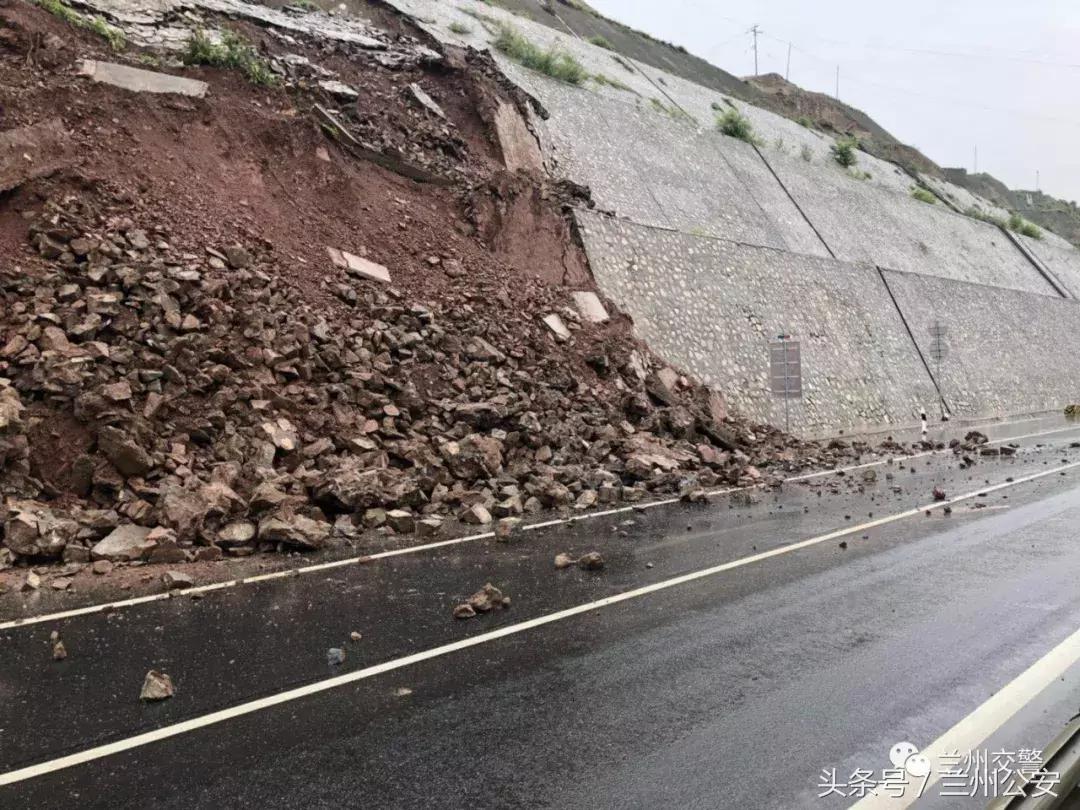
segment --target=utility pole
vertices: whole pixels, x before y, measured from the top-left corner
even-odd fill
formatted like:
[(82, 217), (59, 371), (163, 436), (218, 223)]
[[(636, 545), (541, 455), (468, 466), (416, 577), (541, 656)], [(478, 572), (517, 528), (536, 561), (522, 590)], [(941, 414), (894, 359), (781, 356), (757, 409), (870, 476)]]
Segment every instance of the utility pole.
[(785, 81), (790, 81), (790, 72), (791, 56), (792, 46), (790, 42), (788, 43), (787, 58), (786, 68), (785, 75)]
[(748, 30), (753, 36), (754, 62), (754, 75), (759, 76), (758, 59), (758, 34), (761, 33), (759, 24), (755, 24)]
[(839, 94), (840, 72), (840, 67), (841, 66), (837, 65), (836, 74), (836, 84), (835, 99), (839, 101)]
[(1036, 192), (1040, 191), (1040, 173), (1038, 169), (1036, 171)]
[(977, 143), (973, 147), (974, 153), (973, 174), (978, 174), (978, 158)]

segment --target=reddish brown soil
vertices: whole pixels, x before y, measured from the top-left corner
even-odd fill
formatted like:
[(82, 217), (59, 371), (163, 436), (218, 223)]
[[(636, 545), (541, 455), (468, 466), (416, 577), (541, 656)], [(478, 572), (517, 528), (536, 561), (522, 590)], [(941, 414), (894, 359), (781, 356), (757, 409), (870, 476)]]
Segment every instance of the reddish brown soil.
[[(332, 271), (325, 250), (330, 245), (365, 256), (390, 268), (395, 284), (412, 298), (438, 299), (457, 287), (504, 299), (521, 318), (538, 314), (521, 308), (531, 283), (522, 288), (521, 280), (592, 287), (583, 253), (570, 239), (560, 194), (533, 181), (501, 175), (500, 155), (481, 116), (498, 90), (474, 64), (468, 71), (445, 68), (390, 70), (304, 45), (290, 49), (332, 68), (362, 93), (358, 109), (381, 109), (385, 129), (408, 124), (402, 87), (418, 80), (445, 110), (465, 148), (460, 157), (462, 173), (477, 179), (447, 187), (418, 183), (349, 154), (324, 134), (310, 113), (311, 100), (283, 88), (254, 87), (235, 71), (201, 68), (172, 68), (168, 71), (209, 81), (212, 89), (205, 100), (131, 93), (76, 77), (69, 68), (80, 57), (118, 59), (95, 34), (72, 28), (43, 11), (18, 0), (0, 2), (0, 24), (12, 34), (0, 43), (0, 86), (5, 87), (1, 124), (12, 128), (58, 114), (72, 133), (80, 157), (70, 172), (25, 186), (0, 208), (0, 246), (9, 257), (27, 252), (25, 215), (48, 196), (67, 191), (129, 201), (132, 219), (167, 223), (173, 244), (197, 251), (239, 241), (261, 244), (303, 295), (332, 308), (343, 305), (322, 286)], [(427, 260), (433, 256), (461, 261), (469, 276), (455, 281)], [(229, 23), (254, 40), (272, 47), (272, 37), (254, 26)], [(611, 335), (626, 336), (625, 319), (616, 319)], [(605, 340), (604, 330), (586, 329), (584, 334)], [(587, 379), (595, 376), (583, 362), (578, 370)], [(43, 70), (26, 70), (27, 58)]]
[[(496, 255), (472, 235), (474, 228), (465, 217), (465, 189), (420, 184), (347, 154), (325, 135), (309, 113), (310, 101), (293, 96), (286, 89), (253, 87), (236, 71), (186, 67), (173, 72), (210, 81), (211, 93), (203, 100), (129, 93), (75, 77), (68, 69), (26, 71), (25, 58), (67, 65), (84, 56), (116, 59), (93, 34), (72, 29), (39, 9), (11, 0), (0, 8), (0, 23), (16, 33), (17, 45), (0, 50), (0, 86), (5, 87), (1, 124), (6, 129), (58, 114), (72, 132), (81, 153), (77, 166), (67, 175), (23, 191), (0, 210), (0, 247), (13, 256), (25, 242), (25, 225), (18, 210), (61, 188), (103, 187), (113, 195), (131, 198), (133, 219), (148, 215), (168, 223), (173, 236), (193, 246), (218, 246), (241, 235), (260, 240), (305, 292), (318, 297), (328, 268), (326, 245), (364, 255), (391, 268), (395, 283), (415, 294), (437, 295), (446, 285), (446, 277), (425, 261), (431, 254), (460, 259), (473, 275), (496, 280), (515, 270), (550, 279), (550, 266), (564, 264), (557, 204), (550, 207), (555, 219), (537, 212), (536, 199), (523, 208), (529, 220), (543, 220), (554, 238), (535, 241), (527, 252), (520, 250), (520, 232), (531, 227), (504, 216), (499, 219), (512, 235), (502, 238), (499, 227), (484, 229)], [(362, 93), (357, 109), (391, 109), (409, 104), (398, 89), (419, 80), (446, 111), (465, 146), (459, 160), (473, 177), (492, 176), (502, 164), (479, 113), (476, 84), (461, 72), (394, 71), (376, 66), (350, 64), (349, 58), (312, 52), (308, 55), (335, 70)], [(241, 26), (252, 39), (269, 38), (253, 26)], [(49, 47), (32, 49), (30, 44), (51, 36)], [(383, 115), (386, 129), (395, 126), (392, 113)], [(574, 281), (585, 281), (579, 258)], [(489, 191), (482, 187), (467, 196), (484, 198)], [(329, 163), (316, 156), (321, 147), (330, 155)]]

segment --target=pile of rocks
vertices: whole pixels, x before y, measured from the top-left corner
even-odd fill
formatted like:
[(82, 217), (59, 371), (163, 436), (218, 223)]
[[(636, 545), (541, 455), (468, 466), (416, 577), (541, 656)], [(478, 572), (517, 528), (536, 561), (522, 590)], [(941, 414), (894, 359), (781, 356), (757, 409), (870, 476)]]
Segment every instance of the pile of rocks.
[(23, 413), (24, 409), (18, 392), (11, 387), (10, 380), (0, 376), (0, 474), (12, 479), (18, 477), (25, 478), (29, 473), (29, 445), (24, 433)]
[[(316, 305), (287, 284), (255, 246), (185, 251), (173, 246), (164, 227), (143, 228), (121, 214), (98, 213), (83, 199), (49, 203), (30, 231), (37, 255), (0, 273), (0, 493), (5, 497), (2, 540), (9, 556), (61, 559), (68, 562), (152, 560), (168, 563), (290, 548), (315, 549), (354, 538), (366, 529), (432, 536), (448, 517), (475, 524), (547, 509), (575, 509), (722, 484), (752, 484), (766, 479), (758, 465), (823, 461), (818, 447), (788, 442), (775, 431), (742, 426), (726, 415), (722, 397), (653, 362), (627, 337), (612, 339), (607, 353), (581, 360), (572, 341), (557, 339), (539, 318), (519, 320), (525, 301), (449, 299), (441, 305), (412, 303), (392, 287), (342, 272), (327, 284), (328, 304)], [(568, 307), (561, 314), (576, 329), (585, 329)]]

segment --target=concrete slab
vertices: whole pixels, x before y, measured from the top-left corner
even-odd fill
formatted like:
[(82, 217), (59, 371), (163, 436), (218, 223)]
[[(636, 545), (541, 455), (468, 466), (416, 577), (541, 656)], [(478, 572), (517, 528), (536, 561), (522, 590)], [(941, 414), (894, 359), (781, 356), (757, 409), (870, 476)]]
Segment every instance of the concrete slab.
[(521, 169), (538, 171), (543, 168), (543, 160), (537, 140), (530, 130), (518, 109), (513, 104), (500, 99), (494, 117), (494, 125), (505, 165), (511, 171), (516, 171)]
[(176, 94), (200, 98), (204, 97), (208, 89), (206, 82), (131, 67), (124, 65), (93, 60), (81, 60), (78, 71), (79, 75), (89, 77), (95, 82), (107, 84), (135, 92)]
[(716, 131), (711, 131), (706, 134), (714, 141), (723, 154), (726, 160), (747, 190), (778, 230), (784, 246), (793, 252), (825, 257), (830, 255), (825, 245), (762, 158), (758, 150), (742, 141), (726, 136)]
[(920, 406), (932, 412), (937, 400), (935, 389), (878, 274), (873, 267), (645, 227), (581, 209), (575, 213), (595, 278), (603, 293), (633, 318), (636, 333), (666, 360), (724, 393), (734, 409), (758, 421), (784, 425), (785, 402), (770, 393), (768, 340), (783, 332), (801, 340), (805, 397), (787, 402), (792, 431), (805, 435), (917, 423)]
[[(640, 174), (636, 156), (640, 147), (634, 139), (643, 133), (635, 128), (636, 116), (633, 109), (594, 95), (584, 90), (524, 76), (528, 71), (516, 65), (499, 63), (515, 83), (531, 81), (551, 116), (538, 128), (546, 161), (556, 175), (590, 188), (597, 203), (602, 209), (615, 211), (643, 222), (672, 227), (671, 222)], [(627, 120), (621, 120), (628, 109), (632, 116)]]
[(74, 158), (69, 135), (59, 118), (56, 118), (30, 125), (0, 132), (0, 192), (11, 190), (32, 179), (46, 175), (73, 164)]
[(609, 320), (609, 315), (596, 293), (591, 291), (575, 291), (572, 295), (576, 306), (583, 319), (592, 323), (603, 323)]
[[(768, 155), (776, 151), (789, 157), (801, 157), (805, 153), (813, 164), (835, 164), (829, 148), (836, 142), (833, 138), (770, 111), (751, 105), (640, 62), (635, 62), (635, 67), (650, 78), (666, 99), (680, 106), (707, 128), (714, 127), (717, 114), (734, 106), (750, 121), (762, 149)], [(905, 194), (911, 185), (911, 179), (905, 172), (894, 165), (862, 152), (858, 152), (858, 168), (871, 176), (867, 182)]]
[(327, 252), (335, 266), (345, 270), (349, 274), (387, 283), (390, 283), (391, 279), (388, 269), (384, 266), (347, 252), (331, 247), (327, 247)]
[[(644, 104), (627, 104), (583, 90), (531, 80), (550, 116), (539, 129), (547, 160), (557, 174), (589, 187), (598, 206), (638, 222), (739, 241), (825, 255), (825, 249), (778, 182), (750, 145), (673, 118)], [(521, 68), (506, 66), (515, 75)]]

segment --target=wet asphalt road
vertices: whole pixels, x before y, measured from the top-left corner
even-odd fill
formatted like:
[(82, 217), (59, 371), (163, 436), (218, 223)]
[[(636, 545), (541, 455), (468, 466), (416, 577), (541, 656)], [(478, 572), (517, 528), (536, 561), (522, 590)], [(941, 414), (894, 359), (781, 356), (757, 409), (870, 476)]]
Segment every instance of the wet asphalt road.
[[(409, 666), (0, 789), (0, 807), (636, 807), (845, 807), (848, 801), (816, 799), (821, 770), (882, 769), (890, 746), (903, 738), (926, 745), (1080, 626), (1079, 467), (956, 504), (951, 515), (920, 515), (835, 539)], [(720, 498), (708, 507), (675, 506), (531, 532), (512, 546), (483, 541), (332, 571), (0, 632), (0, 772), (6, 772), (545, 615), (923, 505), (936, 485), (955, 495), (1080, 461), (1072, 432), (1022, 442), (1018, 455), (960, 470), (950, 455), (877, 467), (877, 481), (864, 483), (860, 472), (790, 485), (748, 507)], [(1080, 706), (1071, 677), (1000, 731), (1018, 747), (1040, 747)], [(513, 597), (511, 609), (461, 623), (450, 618), (451, 607), (489, 580)], [(171, 673), (178, 687), (175, 698), (145, 706), (136, 699), (143, 675), (151, 666)], [(608, 560), (604, 572), (555, 571), (553, 556), (596, 549)], [(59, 630), (71, 655), (63, 662), (51, 661), (48, 635)], [(341, 668), (325, 663), (330, 646), (344, 646), (349, 657)]]

